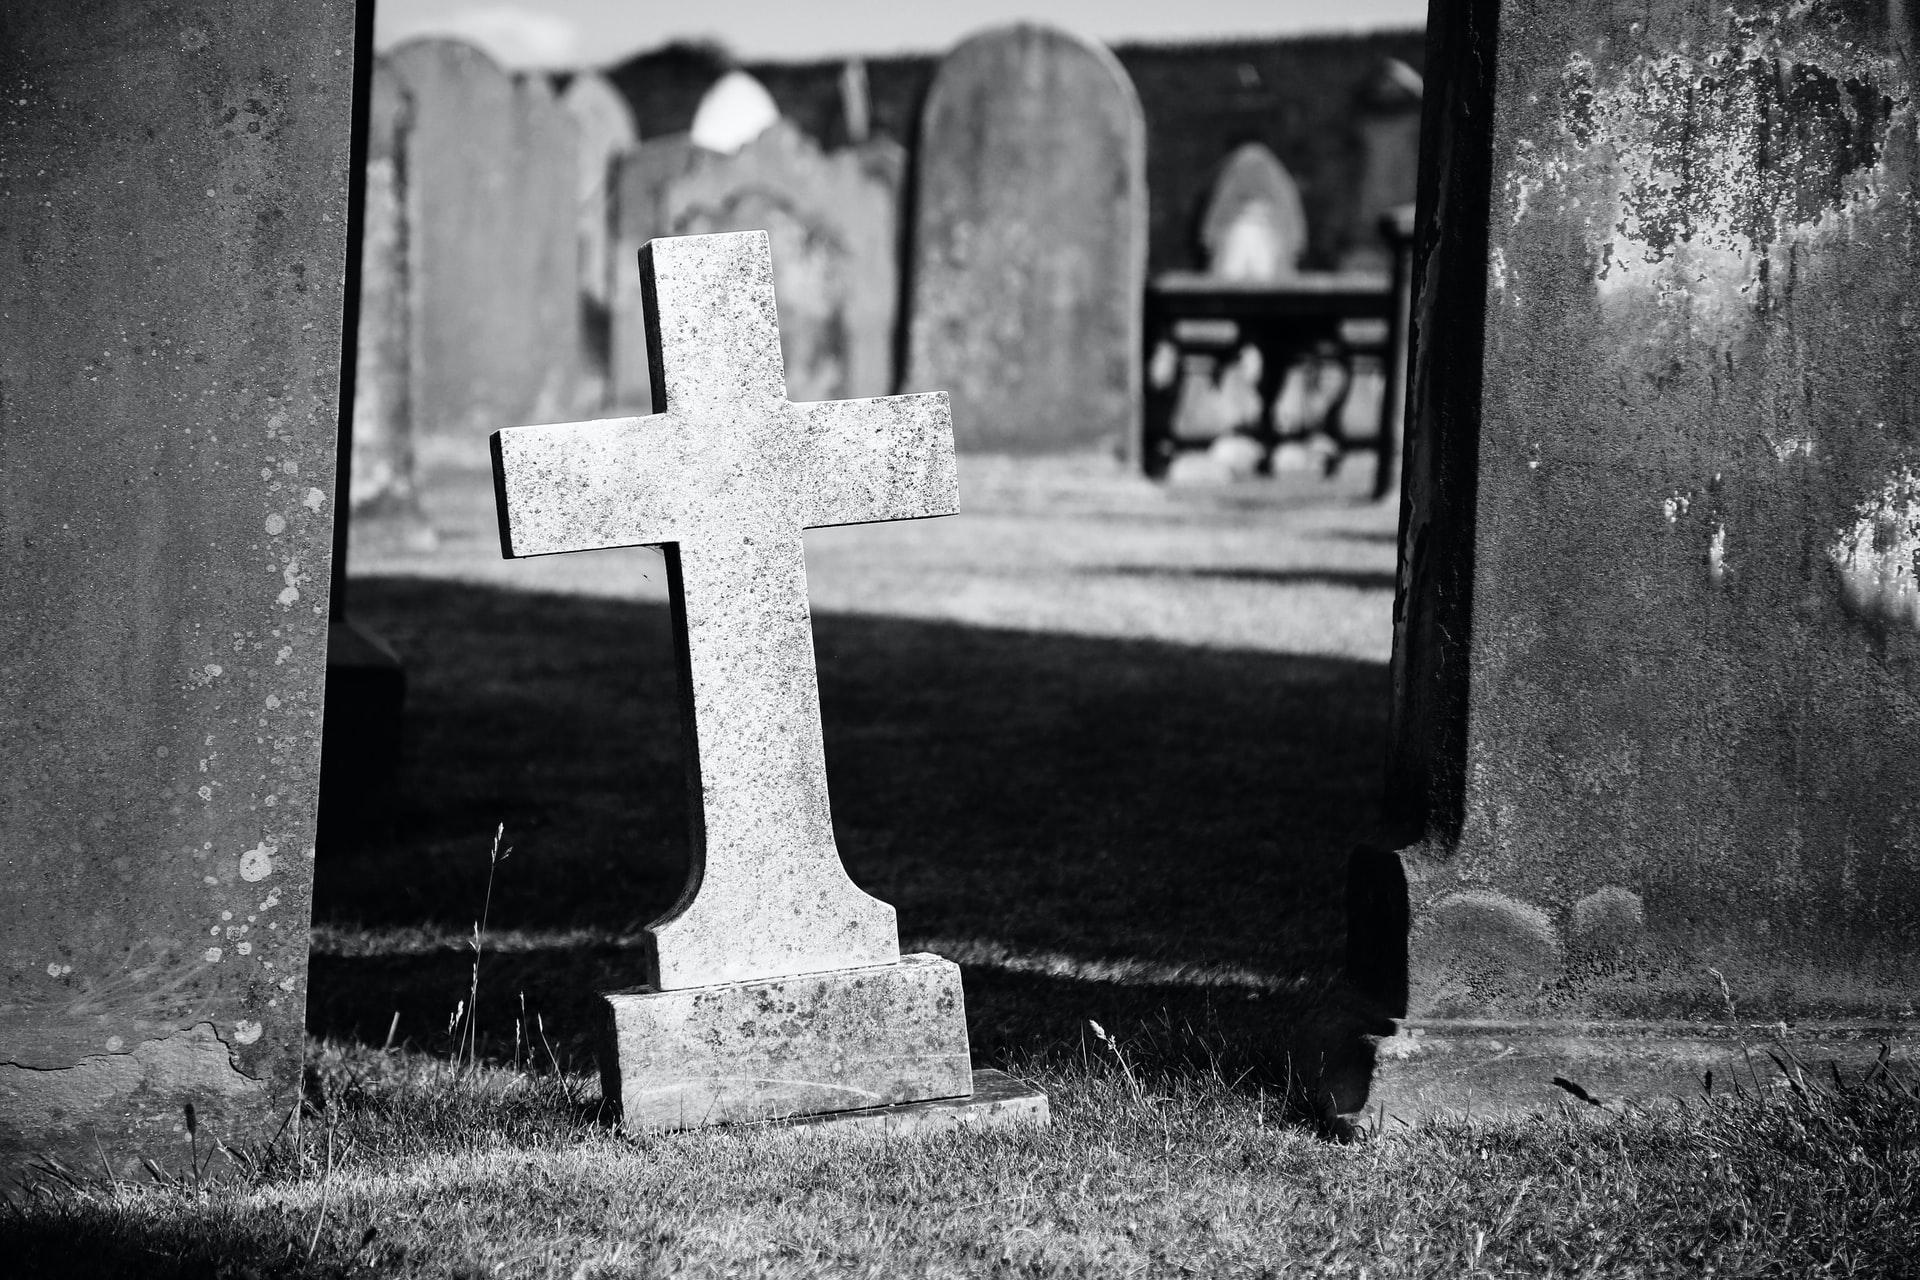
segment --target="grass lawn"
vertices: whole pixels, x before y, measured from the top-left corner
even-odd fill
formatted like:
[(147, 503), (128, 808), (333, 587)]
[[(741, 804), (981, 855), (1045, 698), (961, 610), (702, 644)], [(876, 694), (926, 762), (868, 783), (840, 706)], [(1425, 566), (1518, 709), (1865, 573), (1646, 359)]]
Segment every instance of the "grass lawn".
[[(410, 683), (406, 760), (389, 810), (328, 834), (317, 872), (306, 1122), (298, 1141), (231, 1158), (205, 1133), (151, 1184), (106, 1186), (49, 1179), (0, 1215), (7, 1274), (183, 1276), (1312, 1275), (1920, 1275), (1920, 1110), (1902, 1082), (1807, 1080), (1801, 1091), (1620, 1114), (1578, 1104), (1536, 1119), (1326, 1138), (1318, 1100), (1357, 1094), (1380, 1017), (1340, 981), (1344, 853), (1374, 819), (1384, 749), (1395, 513), (1357, 500), (1366, 479), (1163, 490), (1084, 464), (1031, 467), (963, 459), (961, 518), (809, 533), (809, 567), (837, 839), (854, 879), (898, 908), (904, 943), (962, 963), (975, 1058), (1042, 1084), (1053, 1100), (1050, 1129), (901, 1138), (769, 1127), (624, 1138), (600, 1127), (589, 1043), (595, 991), (637, 981), (640, 929), (677, 894), (687, 859), (675, 696), (659, 560), (642, 550), (501, 563), (483, 475), (433, 490), (434, 551), (356, 546), (351, 612), (406, 656)], [(494, 871), (472, 1054), (455, 1059), (449, 1017), (470, 988), (470, 935)], [(501, 823), (513, 852), (493, 869), (487, 852)], [(195, 1184), (193, 1154), (223, 1180)]]

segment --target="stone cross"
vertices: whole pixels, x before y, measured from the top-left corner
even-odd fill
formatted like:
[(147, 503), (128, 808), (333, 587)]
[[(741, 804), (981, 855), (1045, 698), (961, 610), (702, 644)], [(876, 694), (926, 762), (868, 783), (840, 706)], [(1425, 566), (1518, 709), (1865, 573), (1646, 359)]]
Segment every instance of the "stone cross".
[(958, 507), (951, 417), (946, 393), (798, 404), (786, 399), (768, 235), (758, 232), (655, 239), (639, 253), (656, 413), (648, 416), (502, 430), (491, 437), (504, 555), (515, 557), (630, 545), (659, 545), (666, 554), (686, 732), (693, 856), (688, 885), (677, 906), (651, 927), (650, 983), (662, 990), (891, 963), (900, 959), (894, 909), (855, 888), (841, 865), (831, 827), (801, 533), (805, 528), (947, 515)]

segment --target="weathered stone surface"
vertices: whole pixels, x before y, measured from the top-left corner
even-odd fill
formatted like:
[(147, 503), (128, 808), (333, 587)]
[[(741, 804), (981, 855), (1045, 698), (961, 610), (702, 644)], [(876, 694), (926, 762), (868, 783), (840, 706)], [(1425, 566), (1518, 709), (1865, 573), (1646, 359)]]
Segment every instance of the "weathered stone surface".
[(1483, 889), (1455, 893), (1428, 904), (1413, 926), (1410, 948), (1414, 998), (1420, 1007), (1442, 1014), (1467, 1010), (1490, 999), (1533, 996), (1561, 977), (1562, 947), (1551, 921), (1541, 909)]
[(51, 1155), (79, 1170), (142, 1178), (141, 1158), (185, 1172), (185, 1105), (195, 1106), (203, 1160), (215, 1139), (239, 1147), (269, 1139), (298, 1107), (332, 525), (355, 8), (344, 0), (208, 0), (191, 8), (133, 1), (118, 5), (14, 4), (6, 10), (0, 126), (0, 389), (0, 710), (10, 762), (0, 779), (0, 1169), (10, 1181), (30, 1156)]
[(875, 1107), (970, 1094), (972, 1085), (959, 966), (933, 955), (904, 956), (898, 963), (751, 982), (710, 985), (684, 990), (622, 992), (606, 996), (609, 1045), (601, 1054), (603, 1098), (619, 1099), (626, 1130), (672, 1129)]
[(648, 931), (657, 949), (649, 985), (667, 989), (890, 962), (899, 956), (893, 910), (855, 889), (840, 864), (830, 822), (801, 537), (803, 528), (952, 514), (957, 486), (947, 399), (938, 394), (803, 405), (785, 399), (768, 237), (758, 232), (656, 240), (642, 252), (656, 397), (665, 410), (652, 416), (505, 430), (493, 437), (503, 548), (510, 557), (644, 543), (665, 546), (682, 663), (695, 857), (687, 895)]
[(1231, 280), (1278, 281), (1297, 274), (1300, 257), (1307, 247), (1308, 228), (1297, 185), (1278, 158), (1263, 143), (1249, 142), (1236, 149), (1221, 167), (1201, 221), (1200, 235), (1210, 274)]
[(577, 233), (578, 144), (574, 122), (555, 100), (543, 75), (509, 76), (476, 47), (455, 40), (423, 39), (404, 43), (385, 56), (412, 106), (412, 124), (405, 140), (413, 330), (412, 411), (417, 435), (476, 452), (487, 433), (503, 421), (551, 420), (593, 406), (598, 392), (582, 374)]
[(1137, 449), (1140, 415), (1141, 319), (1146, 253), (1145, 132), (1139, 102), (1123, 69), (1106, 49), (1053, 29), (1022, 24), (977, 35), (954, 50), (940, 66), (923, 111), (912, 256), (908, 388), (950, 388), (961, 446), (971, 449), (1028, 453)]
[(1912, 475), (1920, 450), (1920, 344), (1910, 318), (1920, 282), (1910, 18), (1905, 8), (1668, 3), (1647, 7), (1438, 4), (1417, 261), (1420, 265), (1391, 780), (1404, 828), (1413, 929), (1453, 892), (1481, 888), (1533, 907), (1564, 932), (1580, 903), (1611, 885), (1638, 897), (1645, 923), (1634, 964), (1478, 1000), (1474, 1017), (1671, 1018), (1719, 1012), (1718, 969), (1743, 1014), (1759, 1018), (1910, 1020), (1920, 972), (1920, 631), (1900, 609), (1863, 609), (1855, 578), (1898, 585), (1920, 551)]

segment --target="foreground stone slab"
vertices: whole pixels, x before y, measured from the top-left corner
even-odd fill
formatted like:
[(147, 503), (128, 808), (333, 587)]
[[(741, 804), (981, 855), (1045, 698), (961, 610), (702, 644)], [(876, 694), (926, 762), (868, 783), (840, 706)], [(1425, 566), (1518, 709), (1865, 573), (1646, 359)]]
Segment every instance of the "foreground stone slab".
[(1920, 187), (1908, 20), (1881, 10), (1667, 1), (1638, 9), (1504, 2), (1436, 4), (1428, 36), (1434, 57), (1421, 197), (1390, 780), (1397, 830), (1355, 863), (1355, 966), (1419, 1025), (1692, 1023), (1723, 1017), (1728, 994), (1744, 1020), (1918, 1030), (1912, 995), (1920, 985), (1920, 768), (1914, 707), (1920, 706), (1920, 478), (1920, 342), (1910, 321), (1920, 270), (1909, 210)]
[(973, 1089), (958, 966), (936, 956), (917, 953), (892, 964), (759, 981), (674, 990), (614, 993), (607, 996), (607, 1050), (601, 1054), (603, 1097), (618, 1100), (627, 1130), (687, 1128), (966, 1096)]
[(0, 498), (0, 716), (7, 762), (0, 774), (0, 1185), (45, 1158), (85, 1175), (146, 1178), (143, 1161), (184, 1176), (195, 1145), (208, 1176), (235, 1168), (214, 1145), (249, 1148), (298, 1122), (332, 527), (356, 9), (348, 0), (206, 0), (189, 7), (137, 0), (105, 7), (30, 0), (5, 6), (6, 92), (0, 103)]

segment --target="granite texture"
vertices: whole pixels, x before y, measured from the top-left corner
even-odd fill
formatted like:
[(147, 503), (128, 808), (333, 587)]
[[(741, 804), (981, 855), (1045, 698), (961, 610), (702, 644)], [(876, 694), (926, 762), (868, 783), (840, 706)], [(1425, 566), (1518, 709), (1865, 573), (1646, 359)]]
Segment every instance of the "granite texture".
[(623, 992), (606, 995), (606, 1044), (601, 1051), (602, 1097), (619, 1100), (625, 1130), (673, 1129), (861, 1109), (969, 1095), (973, 1086), (958, 965), (924, 953), (890, 964), (752, 982), (715, 984), (688, 990)]
[(184, 1109), (195, 1107), (200, 1155), (270, 1139), (298, 1108), (332, 536), (355, 20), (346, 0), (214, 0), (104, 5), (25, 0), (0, 17), (0, 257), (0, 673), (8, 765), (0, 777), (0, 1180), (45, 1155), (79, 1170), (146, 1180), (143, 1160), (182, 1175), (189, 1159)]
[(1137, 450), (1141, 408), (1142, 312), (1146, 257), (1145, 123), (1131, 81), (1109, 50), (1052, 28), (1022, 24), (985, 32), (963, 43), (945, 58), (928, 93), (922, 120), (917, 176), (906, 387), (951, 389), (961, 446), (970, 450), (1022, 453)]
[(655, 240), (641, 254), (657, 415), (505, 430), (493, 436), (504, 554), (519, 556), (652, 543), (666, 548), (687, 730), (694, 866), (680, 903), (654, 926), (650, 984), (665, 989), (887, 963), (899, 957), (893, 909), (856, 889), (840, 864), (830, 818), (801, 536), (804, 528), (951, 514), (958, 502), (948, 399), (942, 394), (806, 404), (786, 400), (767, 234), (755, 232)]
[(1911, 1022), (1920, 975), (1920, 396), (1920, 221), (1910, 5), (1503, 2), (1435, 5), (1416, 262), (1420, 268), (1395, 653), (1392, 786), (1414, 959), (1406, 1005), (1417, 1018), (1718, 1019), (1725, 1007), (1716, 969), (1745, 1017)]

